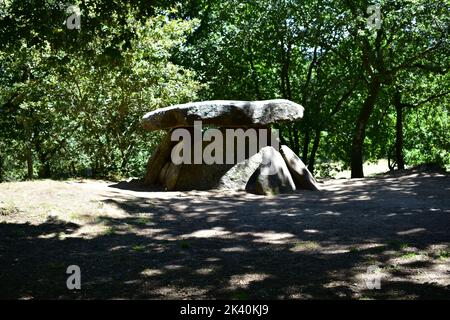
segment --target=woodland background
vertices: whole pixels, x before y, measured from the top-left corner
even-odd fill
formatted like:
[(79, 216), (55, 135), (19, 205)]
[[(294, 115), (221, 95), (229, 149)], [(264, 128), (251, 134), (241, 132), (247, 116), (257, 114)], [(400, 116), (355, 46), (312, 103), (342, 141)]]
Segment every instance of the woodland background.
[[(39, 178), (95, 177), (111, 179), (143, 175), (148, 157), (161, 138), (161, 133), (146, 133), (140, 126), (141, 117), (148, 111), (178, 103), (215, 99), (257, 100), (284, 98), (303, 104), (306, 116), (301, 121), (279, 127), (283, 141), (295, 151), (317, 176), (328, 177), (333, 169), (351, 169), (352, 177), (363, 177), (363, 162), (388, 159), (391, 170), (430, 162), (446, 168), (450, 166), (449, 112), (450, 108), (450, 2), (440, 0), (381, 1), (343, 0), (253, 0), (131, 1), (91, 0), (66, 2), (47, 0), (0, 0), (0, 182)], [(70, 15), (66, 10), (71, 4), (80, 7), (81, 29), (68, 29), (65, 22)], [(379, 4), (381, 11), (381, 28), (367, 28), (368, 6)]]

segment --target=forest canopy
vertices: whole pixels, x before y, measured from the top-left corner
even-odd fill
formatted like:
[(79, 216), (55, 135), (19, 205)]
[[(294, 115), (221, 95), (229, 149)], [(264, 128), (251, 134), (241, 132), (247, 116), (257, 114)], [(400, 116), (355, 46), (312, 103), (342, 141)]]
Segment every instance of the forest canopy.
[(0, 0), (0, 182), (36, 178), (65, 178), (78, 176), (117, 177), (143, 176), (148, 157), (161, 138), (159, 134), (143, 131), (140, 121), (145, 112), (178, 103), (213, 99), (258, 100), (285, 98), (305, 106), (305, 116), (301, 121), (279, 126), (282, 141), (298, 154), (311, 170), (325, 177), (333, 166), (351, 169), (352, 177), (363, 177), (363, 162), (388, 158), (391, 169), (401, 169), (423, 163), (434, 163), (442, 167), (450, 166), (449, 104), (450, 98), (450, 2), (438, 0), (381, 1), (347, 0), (255, 0), (131, 1), (89, 0), (72, 2), (45, 0)]

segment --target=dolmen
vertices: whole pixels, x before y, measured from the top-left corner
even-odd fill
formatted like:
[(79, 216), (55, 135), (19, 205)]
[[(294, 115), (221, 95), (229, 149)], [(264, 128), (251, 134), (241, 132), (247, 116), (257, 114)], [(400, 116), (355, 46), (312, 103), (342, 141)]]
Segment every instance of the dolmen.
[(233, 190), (245, 190), (251, 193), (265, 195), (292, 192), (299, 189), (310, 190), (319, 190), (317, 182), (299, 157), (285, 145), (280, 146), (278, 131), (271, 126), (299, 120), (303, 117), (304, 109), (301, 105), (284, 99), (261, 101), (233, 101), (223, 100), (196, 102), (171, 106), (150, 112), (143, 117), (142, 125), (148, 131), (167, 130), (165, 135), (148, 160), (147, 171), (144, 180), (144, 185), (158, 185), (169, 191), (206, 190), (216, 189)]

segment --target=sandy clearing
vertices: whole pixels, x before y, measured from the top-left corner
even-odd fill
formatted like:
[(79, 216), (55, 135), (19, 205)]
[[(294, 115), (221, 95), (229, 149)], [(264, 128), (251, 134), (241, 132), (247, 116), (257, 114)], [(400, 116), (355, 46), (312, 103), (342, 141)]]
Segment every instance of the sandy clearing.
[[(351, 180), (342, 179), (326, 181), (321, 192), (300, 191), (293, 194), (265, 197), (236, 192), (153, 192), (132, 188), (128, 190), (106, 181), (42, 181), (0, 184), (0, 298), (129, 298), (171, 299), (176, 298), (201, 299), (231, 298), (235, 299), (260, 298), (352, 298), (356, 299), (379, 298), (409, 299), (426, 298), (450, 298), (450, 181), (448, 175), (415, 172), (404, 175)], [(65, 286), (65, 269), (73, 263), (82, 268), (84, 286), (80, 292), (69, 292)], [(375, 275), (381, 279), (381, 289), (369, 290), (365, 282)]]

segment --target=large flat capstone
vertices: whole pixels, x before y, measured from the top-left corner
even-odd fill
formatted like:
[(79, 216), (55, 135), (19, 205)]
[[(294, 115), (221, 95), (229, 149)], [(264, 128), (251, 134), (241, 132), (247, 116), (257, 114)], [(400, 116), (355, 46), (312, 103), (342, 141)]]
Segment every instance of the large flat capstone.
[(252, 127), (265, 126), (270, 124), (298, 120), (303, 117), (304, 108), (300, 105), (288, 100), (280, 99), (275, 100), (255, 101), (243, 101), (221, 100), (197, 102), (171, 106), (150, 112), (145, 115), (142, 122), (144, 128), (151, 131), (156, 130), (183, 127), (189, 127), (194, 125), (194, 121), (202, 121), (202, 125), (211, 125), (223, 127)]

